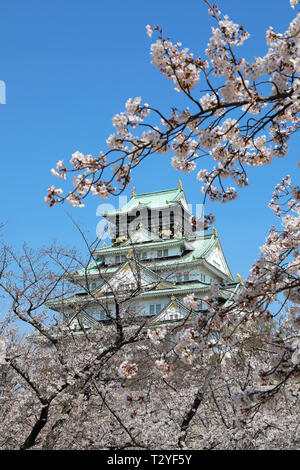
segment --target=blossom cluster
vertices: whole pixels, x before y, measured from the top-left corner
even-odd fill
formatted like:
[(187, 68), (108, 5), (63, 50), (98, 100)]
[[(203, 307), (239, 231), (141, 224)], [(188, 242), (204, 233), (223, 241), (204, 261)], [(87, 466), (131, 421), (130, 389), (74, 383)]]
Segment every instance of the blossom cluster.
[(187, 364), (192, 364), (196, 357), (199, 352), (199, 345), (197, 341), (198, 336), (199, 336), (196, 330), (192, 328), (187, 328), (177, 333), (176, 338), (176, 345), (174, 349), (182, 361)]
[(155, 361), (155, 365), (160, 375), (164, 378), (168, 378), (172, 373), (172, 364), (168, 364), (163, 358), (160, 359)]
[(129, 379), (136, 375), (138, 369), (136, 364), (134, 363), (130, 363), (127, 361), (123, 361), (120, 365), (118, 369), (118, 372), (120, 376), (124, 378)]
[(165, 337), (167, 333), (167, 332), (166, 328), (160, 327), (158, 328), (152, 329), (148, 329), (147, 334), (150, 340), (155, 344), (160, 344), (160, 343)]
[(188, 294), (188, 295), (184, 297), (183, 301), (186, 306), (190, 309), (197, 309), (199, 306), (199, 300), (195, 299), (194, 295), (192, 294)]
[(174, 82), (176, 91), (180, 92), (185, 91), (189, 92), (191, 90), (199, 83), (200, 77), (200, 73), (203, 67), (207, 67), (207, 62), (201, 60), (200, 58), (194, 59), (193, 54), (188, 52), (188, 48), (181, 49), (182, 43), (173, 44), (171, 41), (160, 38), (156, 42), (151, 45), (151, 54), (153, 66), (160, 70), (160, 71), (165, 77)]

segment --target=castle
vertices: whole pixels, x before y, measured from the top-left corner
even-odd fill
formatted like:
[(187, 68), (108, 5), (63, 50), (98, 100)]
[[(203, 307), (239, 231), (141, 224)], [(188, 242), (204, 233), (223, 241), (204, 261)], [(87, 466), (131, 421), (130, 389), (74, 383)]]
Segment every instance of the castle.
[(61, 313), (61, 318), (74, 331), (85, 329), (100, 328), (113, 321), (116, 316), (135, 318), (134, 322), (147, 321), (147, 327), (184, 320), (190, 312), (183, 299), (191, 293), (198, 302), (198, 310), (203, 312), (207, 308), (204, 300), (210, 291), (211, 284), (214, 280), (221, 286), (219, 302), (223, 304), (229, 301), (242, 284), (238, 281), (234, 281), (222, 250), (218, 234), (215, 229), (207, 231), (198, 226), (187, 202), (181, 182), (177, 188), (141, 194), (136, 194), (132, 191), (131, 199), (122, 208), (101, 214), (110, 226), (111, 234), (111, 244), (94, 250), (91, 262), (86, 267), (73, 274), (70, 280), (78, 286), (79, 292), (71, 296), (49, 301), (48, 307)]

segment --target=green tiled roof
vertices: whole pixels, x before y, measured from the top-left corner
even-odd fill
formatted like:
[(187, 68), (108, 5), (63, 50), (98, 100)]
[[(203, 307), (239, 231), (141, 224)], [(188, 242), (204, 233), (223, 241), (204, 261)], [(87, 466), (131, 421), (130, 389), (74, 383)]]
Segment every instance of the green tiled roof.
[[(142, 244), (133, 244), (137, 252), (142, 251), (148, 248), (159, 249), (170, 246), (174, 246), (182, 244), (185, 241), (182, 239), (160, 239), (147, 242), (143, 242)], [(128, 240), (118, 245), (113, 245), (102, 248), (95, 249), (95, 252), (98, 256), (103, 255), (125, 253), (132, 247)]]
[(214, 235), (210, 235), (202, 238), (202, 237), (195, 241), (194, 244), (194, 249), (190, 254), (185, 257), (184, 256), (184, 261), (190, 261), (194, 259), (194, 258), (199, 259), (208, 256), (211, 251), (216, 244), (218, 240), (216, 236)]
[[(211, 285), (200, 281), (195, 281), (165, 288), (166, 289), (157, 289), (141, 292), (137, 298), (139, 299), (143, 299), (166, 296), (176, 295), (182, 296), (191, 293), (197, 294), (209, 292)], [(47, 302), (48, 309), (49, 308), (60, 311), (63, 305), (68, 306), (77, 305), (79, 302), (83, 305), (90, 305), (102, 299), (106, 301), (114, 301), (114, 296), (109, 293), (98, 298), (88, 295), (78, 298), (75, 294), (67, 298), (54, 299)], [(237, 292), (240, 287), (240, 282), (234, 282), (229, 286), (221, 289), (222, 295), (227, 302), (231, 300), (233, 295)]]
[[(185, 239), (177, 239), (161, 240), (158, 242), (154, 242), (144, 243), (139, 246), (135, 246), (136, 252), (143, 251), (150, 248), (155, 249), (167, 248), (169, 246), (174, 246), (183, 244), (188, 246), (189, 248), (194, 245), (193, 251), (175, 260), (179, 264), (194, 261), (197, 259), (201, 259), (203, 255), (208, 255), (212, 248), (216, 245), (217, 239), (213, 234), (208, 234), (198, 239), (186, 241)], [(130, 248), (130, 246), (122, 246), (112, 247), (111, 246), (96, 250), (95, 257), (102, 255), (106, 255), (114, 253), (122, 253), (126, 254)], [(99, 274), (99, 269), (103, 262), (103, 261), (98, 262), (92, 261), (87, 268), (83, 268), (76, 273), (77, 276), (83, 276), (87, 274), (91, 275)], [(153, 259), (153, 263), (160, 266), (166, 266), (174, 264), (174, 259), (166, 260)], [(120, 266), (118, 264), (117, 266), (103, 267), (103, 272), (108, 273), (112, 273), (118, 270)], [(144, 265), (151, 265), (151, 260), (149, 259), (147, 264), (141, 264)]]
[(103, 217), (126, 213), (129, 212), (141, 204), (151, 209), (159, 208), (165, 206), (169, 206), (174, 204), (182, 198), (184, 194), (183, 190), (179, 186), (178, 188), (140, 194), (134, 195), (127, 204), (123, 207), (114, 211), (106, 212), (103, 213)]
[[(199, 281), (189, 283), (167, 287), (163, 289), (155, 289), (147, 291), (141, 292), (138, 297), (138, 299), (166, 296), (172, 295), (183, 294), (192, 292), (209, 291), (210, 285), (206, 283)], [(89, 295), (78, 297), (76, 294), (69, 297), (66, 297), (49, 300), (47, 303), (47, 306), (52, 309), (60, 309), (62, 305), (66, 306), (70, 306), (73, 304), (77, 305), (79, 302), (84, 305), (85, 304), (92, 304), (93, 302), (97, 302), (101, 299), (109, 300), (113, 300), (114, 296), (109, 293), (100, 297), (96, 297)], [(161, 282), (168, 285), (168, 282), (162, 280)]]

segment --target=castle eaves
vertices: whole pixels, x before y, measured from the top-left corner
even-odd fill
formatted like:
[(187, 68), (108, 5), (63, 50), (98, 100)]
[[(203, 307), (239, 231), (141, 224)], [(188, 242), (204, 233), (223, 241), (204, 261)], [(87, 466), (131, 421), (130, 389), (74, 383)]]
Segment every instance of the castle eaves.
[(119, 214), (124, 214), (129, 213), (140, 205), (142, 205), (150, 209), (156, 209), (161, 208), (167, 206), (171, 206), (179, 202), (184, 196), (184, 192), (179, 186), (178, 188), (139, 194), (133, 196), (125, 206), (117, 210), (103, 213), (103, 217), (108, 217), (113, 216)]

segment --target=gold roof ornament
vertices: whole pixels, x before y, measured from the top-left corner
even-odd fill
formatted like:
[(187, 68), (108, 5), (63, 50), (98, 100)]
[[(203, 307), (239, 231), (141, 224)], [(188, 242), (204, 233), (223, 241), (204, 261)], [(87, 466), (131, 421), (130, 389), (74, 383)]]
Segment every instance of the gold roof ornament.
[(242, 278), (240, 274), (238, 272), (237, 275), (236, 274), (238, 281), (242, 284), (240, 285), (244, 285), (243, 279)]
[(183, 186), (181, 180), (179, 179), (178, 181), (180, 189), (183, 191)]
[(136, 195), (135, 192), (136, 188), (134, 186), (131, 192), (131, 198)]
[(166, 289), (169, 287), (165, 285), (166, 284), (161, 283), (156, 286), (156, 290), (161, 290)]
[(103, 242), (102, 246), (100, 247), (103, 248), (106, 246), (106, 242)]
[(171, 298), (172, 302), (173, 301), (176, 299), (174, 295), (172, 295)]
[(132, 257), (133, 250), (131, 249), (130, 249), (127, 254), (126, 257), (127, 259), (131, 259)]
[(216, 237), (218, 237), (218, 234), (216, 229), (213, 225), (212, 229), (215, 236)]

